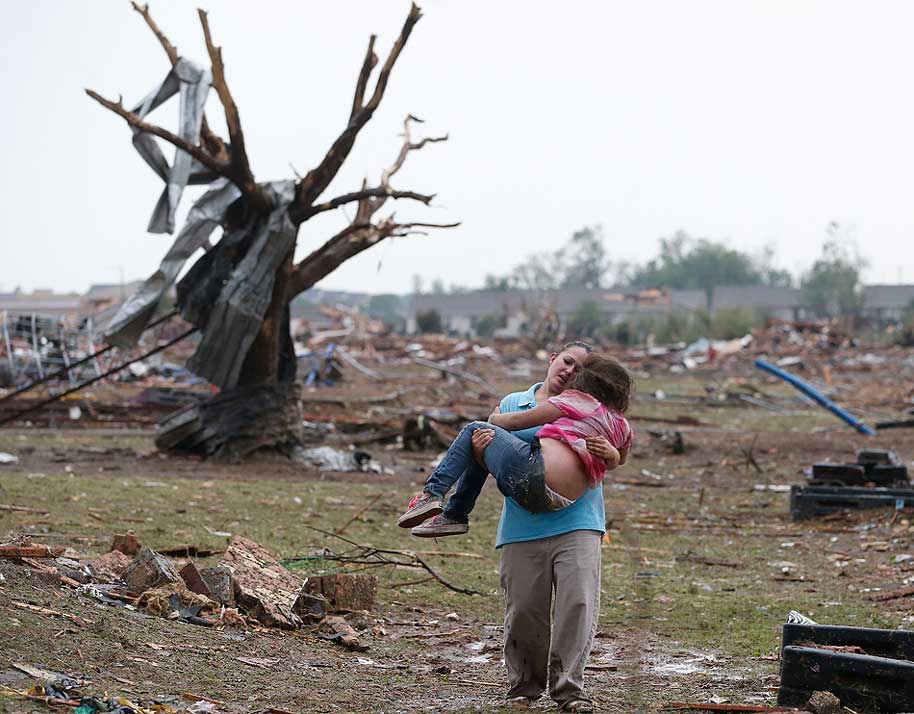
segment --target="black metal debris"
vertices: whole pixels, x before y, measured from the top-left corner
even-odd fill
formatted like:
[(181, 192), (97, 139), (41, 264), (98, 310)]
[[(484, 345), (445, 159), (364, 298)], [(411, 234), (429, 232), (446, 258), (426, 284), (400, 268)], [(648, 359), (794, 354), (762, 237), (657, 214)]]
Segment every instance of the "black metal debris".
[(785, 624), (783, 628), (781, 670), (781, 684), (778, 696), (778, 705), (803, 707), (814, 691), (828, 691), (838, 697), (843, 705), (861, 713), (886, 712), (904, 712), (914, 710), (914, 642), (914, 632), (902, 630), (886, 630), (852, 627), (812, 624)]

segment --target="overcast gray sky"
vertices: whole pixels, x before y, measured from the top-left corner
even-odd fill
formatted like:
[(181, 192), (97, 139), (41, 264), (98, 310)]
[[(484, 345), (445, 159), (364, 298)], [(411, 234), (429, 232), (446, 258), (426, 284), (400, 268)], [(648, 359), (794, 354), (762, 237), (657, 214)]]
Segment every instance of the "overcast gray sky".
[[(914, 281), (911, 240), (914, 230), (914, 42), (914, 2), (821, 1), (559, 2), (426, 0), (423, 15), (395, 69), (382, 104), (327, 196), (356, 189), (364, 175), (374, 179), (397, 153), (401, 120), (408, 111), (426, 120), (429, 133), (450, 133), (451, 140), (412, 154), (395, 187), (439, 194), (433, 209), (402, 201), (396, 211), (402, 219), (464, 222), (459, 229), (385, 242), (343, 265), (321, 287), (374, 292), (408, 292), (412, 274), (475, 287), (487, 272), (506, 272), (528, 253), (553, 250), (581, 226), (602, 223), (610, 252), (615, 258), (642, 262), (655, 254), (658, 239), (680, 229), (748, 251), (773, 243), (778, 263), (797, 273), (816, 259), (829, 221), (838, 221), (870, 260), (867, 282)], [(164, 77), (169, 66), (161, 47), (126, 0), (7, 2), (0, 78), (4, 92), (0, 124), (3, 157), (0, 289), (44, 287), (82, 291), (92, 282), (115, 282), (148, 276), (170, 245), (170, 236), (146, 234), (145, 228), (162, 183), (133, 151), (127, 124), (86, 97), (84, 87), (134, 103)], [(291, 177), (290, 163), (302, 174), (319, 160), (344, 124), (369, 34), (376, 33), (382, 61), (409, 10), (405, 0), (349, 0), (247, 3), (206, 0), (210, 21), (241, 116), (254, 171), (260, 181)], [(207, 58), (194, 3), (160, 0), (151, 2), (152, 14), (184, 55), (203, 63)], [(346, 220), (339, 212), (305, 224), (299, 238), (299, 255), (308, 253)], [(176, 102), (151, 115), (174, 128)], [(222, 117), (213, 91), (207, 116)]]

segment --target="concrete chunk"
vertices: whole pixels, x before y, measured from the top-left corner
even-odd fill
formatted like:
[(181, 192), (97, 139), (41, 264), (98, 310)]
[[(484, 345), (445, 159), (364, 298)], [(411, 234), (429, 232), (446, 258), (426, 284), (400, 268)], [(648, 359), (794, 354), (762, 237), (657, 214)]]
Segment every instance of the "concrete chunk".
[(223, 566), (201, 568), (200, 573), (204, 582), (212, 594), (211, 598), (227, 607), (233, 608), (236, 606), (235, 593), (235, 586), (231, 568)]
[(143, 546), (134, 560), (124, 569), (121, 576), (131, 591), (139, 593), (155, 588), (166, 583), (172, 583), (182, 580), (170, 561), (146, 546)]
[(178, 572), (190, 591), (207, 597), (228, 607), (235, 607), (234, 584), (231, 569), (223, 566), (203, 568), (198, 568), (193, 562), (189, 562)]

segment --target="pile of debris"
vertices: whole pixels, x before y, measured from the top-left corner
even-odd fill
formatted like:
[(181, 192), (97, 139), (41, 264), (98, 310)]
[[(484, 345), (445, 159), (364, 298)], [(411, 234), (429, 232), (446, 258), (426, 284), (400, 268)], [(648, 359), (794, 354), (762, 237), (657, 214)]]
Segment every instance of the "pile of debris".
[(827, 692), (834, 703), (833, 711), (842, 711), (841, 705), (861, 713), (894, 712), (909, 712), (914, 710), (914, 631), (888, 630), (841, 626), (822, 625), (792, 611), (788, 621), (783, 627), (781, 658), (781, 679), (778, 695), (779, 706), (803, 706), (815, 712), (810, 704), (813, 697), (822, 701), (830, 699), (822, 694)]
[[(321, 632), (332, 631), (327, 637), (348, 647), (363, 649), (357, 633), (343, 619), (329, 614), (337, 612), (369, 611), (374, 607), (378, 580), (374, 575), (342, 573), (313, 577), (301, 577), (288, 570), (266, 549), (251, 539), (236, 535), (223, 553), (218, 565), (202, 567), (190, 558), (175, 562), (145, 545), (132, 533), (114, 535), (110, 552), (83, 564), (74, 551), (32, 543), (28, 536), (0, 545), (0, 558), (13, 559), (29, 567), (43, 579), (74, 588), (79, 595), (90, 597), (108, 605), (141, 610), (152, 615), (208, 627), (260, 627), (298, 629), (307, 624), (318, 625)], [(217, 553), (190, 547), (179, 547), (164, 552), (176, 555), (207, 557)]]
[(0, 696), (44, 703), (54, 707), (72, 707), (79, 714), (208, 714), (226, 705), (221, 702), (189, 693), (178, 696), (160, 696), (153, 700), (141, 699), (119, 695), (112, 696), (107, 692), (91, 693), (89, 689), (92, 683), (86, 674), (72, 675), (53, 671), (29, 664), (14, 662), (6, 673), (6, 682), (14, 681), (9, 675), (20, 671), (23, 677), (31, 677), (39, 682), (26, 689), (19, 689), (0, 683)]
[(852, 464), (818, 463), (813, 465), (807, 477), (807, 485), (792, 484), (790, 492), (790, 511), (793, 519), (798, 520), (827, 515), (839, 510), (887, 507), (898, 510), (914, 505), (914, 487), (910, 480), (907, 467), (893, 450), (862, 449), (857, 452), (857, 462)]

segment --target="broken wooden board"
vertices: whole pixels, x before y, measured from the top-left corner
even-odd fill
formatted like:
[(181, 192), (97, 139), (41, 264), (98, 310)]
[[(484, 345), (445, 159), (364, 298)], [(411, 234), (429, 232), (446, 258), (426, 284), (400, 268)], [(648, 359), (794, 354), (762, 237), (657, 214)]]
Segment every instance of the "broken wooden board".
[(59, 556), (64, 552), (64, 548), (60, 547), (53, 547), (42, 545), (30, 545), (0, 545), (0, 557), (15, 558), (22, 558), (26, 557), (35, 558), (55, 558)]

